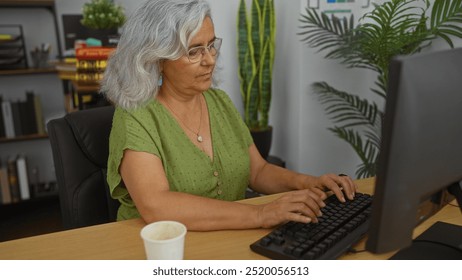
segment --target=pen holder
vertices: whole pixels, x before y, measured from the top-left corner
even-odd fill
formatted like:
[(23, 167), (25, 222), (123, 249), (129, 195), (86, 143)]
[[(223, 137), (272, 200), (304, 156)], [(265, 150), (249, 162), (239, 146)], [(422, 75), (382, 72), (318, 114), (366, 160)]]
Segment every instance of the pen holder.
[(33, 51), (35, 52), (31, 52), (32, 66), (35, 68), (44, 68), (48, 66), (49, 53), (48, 52), (38, 51)]

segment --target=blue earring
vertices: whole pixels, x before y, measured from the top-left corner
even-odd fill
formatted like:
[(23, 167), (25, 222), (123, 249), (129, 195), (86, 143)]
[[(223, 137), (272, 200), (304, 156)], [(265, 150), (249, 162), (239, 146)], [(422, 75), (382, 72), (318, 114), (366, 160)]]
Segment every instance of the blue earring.
[(161, 87), (163, 83), (163, 76), (161, 73), (158, 80), (158, 86)]

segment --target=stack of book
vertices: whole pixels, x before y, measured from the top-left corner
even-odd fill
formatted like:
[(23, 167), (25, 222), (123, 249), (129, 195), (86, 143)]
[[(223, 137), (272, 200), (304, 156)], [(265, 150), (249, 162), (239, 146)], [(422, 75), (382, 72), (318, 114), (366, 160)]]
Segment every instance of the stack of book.
[(21, 136), (38, 134), (42, 135), (46, 134), (42, 110), (42, 106), (40, 96), (35, 94), (32, 92), (26, 92), (26, 99), (14, 101), (8, 100), (3, 100), (3, 96), (0, 96), (0, 138), (13, 138)]
[(62, 60), (56, 61), (51, 61), (50, 63), (56, 67), (54, 68), (58, 71), (58, 75), (60, 79), (65, 80), (75, 80), (77, 68), (76, 67), (77, 61), (75, 57), (67, 57)]
[(76, 75), (76, 79), (78, 83), (91, 84), (99, 84), (100, 80), (102, 79), (103, 73), (106, 67), (107, 60), (109, 56), (114, 49), (110, 47), (82, 47), (76, 49), (76, 67), (77, 71)]
[(15, 157), (9, 157), (4, 165), (0, 161), (0, 204), (7, 204), (14, 203), (53, 194), (56, 194), (56, 184), (49, 184), (38, 183), (38, 169), (32, 170), (32, 179), (30, 175), (27, 163), (27, 158), (23, 155), (19, 155)]

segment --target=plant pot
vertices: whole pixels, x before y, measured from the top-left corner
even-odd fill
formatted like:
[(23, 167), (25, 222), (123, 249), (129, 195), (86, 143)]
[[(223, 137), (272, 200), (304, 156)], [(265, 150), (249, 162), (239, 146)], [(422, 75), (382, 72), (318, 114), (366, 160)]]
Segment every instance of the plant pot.
[(113, 38), (118, 36), (118, 32), (117, 28), (112, 28), (114, 29), (88, 29), (88, 37), (90, 37), (101, 40), (103, 46), (113, 46)]
[(250, 130), (252, 131), (250, 131), (255, 144), (262, 157), (267, 160), (271, 146), (272, 138), (272, 128), (270, 125), (267, 130), (257, 131)]

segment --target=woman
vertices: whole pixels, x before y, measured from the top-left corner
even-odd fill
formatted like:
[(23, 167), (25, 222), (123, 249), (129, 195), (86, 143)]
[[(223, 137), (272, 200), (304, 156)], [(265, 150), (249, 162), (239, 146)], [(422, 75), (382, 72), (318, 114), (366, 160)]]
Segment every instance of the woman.
[[(215, 66), (222, 40), (216, 36), (209, 6), (204, 0), (149, 0), (133, 13), (125, 25), (117, 49), (109, 60), (102, 84), (102, 89), (116, 106), (110, 140), (110, 154), (108, 162), (108, 181), (112, 196), (121, 202), (117, 219), (127, 219), (141, 216), (148, 223), (159, 220), (176, 220), (182, 222), (191, 230), (243, 229), (248, 228), (271, 227), (287, 221), (316, 222), (324, 205), (325, 190), (331, 190), (343, 202), (345, 193), (349, 200), (354, 198), (355, 188), (352, 179), (331, 174), (317, 177), (300, 174), (269, 164), (260, 156), (245, 125), (230, 99), (223, 91), (211, 88)], [(247, 205), (233, 201), (243, 199), (247, 186), (260, 193), (270, 194), (290, 191), (275, 201), (264, 205)]]

